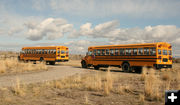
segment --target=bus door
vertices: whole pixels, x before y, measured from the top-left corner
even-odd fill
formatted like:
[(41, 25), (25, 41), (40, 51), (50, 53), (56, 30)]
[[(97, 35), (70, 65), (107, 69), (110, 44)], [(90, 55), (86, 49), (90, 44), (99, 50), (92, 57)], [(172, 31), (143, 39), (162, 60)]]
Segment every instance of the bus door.
[(60, 51), (60, 57), (62, 60), (65, 59), (66, 55), (66, 49), (65, 48), (61, 48)]
[(94, 55), (92, 53), (92, 49), (91, 49), (87, 52), (86, 56), (86, 60), (87, 64), (93, 64)]

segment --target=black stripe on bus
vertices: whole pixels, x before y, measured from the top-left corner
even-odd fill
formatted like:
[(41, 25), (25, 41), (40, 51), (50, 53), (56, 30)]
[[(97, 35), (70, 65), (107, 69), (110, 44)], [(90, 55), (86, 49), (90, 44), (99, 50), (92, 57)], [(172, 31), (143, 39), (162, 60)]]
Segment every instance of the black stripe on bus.
[(157, 58), (94, 58), (97, 59), (159, 59)]
[[(129, 60), (128, 61), (132, 61), (143, 62), (157, 62), (155, 61), (149, 60), (151, 61), (143, 60)], [(127, 60), (93, 60), (96, 61), (127, 61)]]

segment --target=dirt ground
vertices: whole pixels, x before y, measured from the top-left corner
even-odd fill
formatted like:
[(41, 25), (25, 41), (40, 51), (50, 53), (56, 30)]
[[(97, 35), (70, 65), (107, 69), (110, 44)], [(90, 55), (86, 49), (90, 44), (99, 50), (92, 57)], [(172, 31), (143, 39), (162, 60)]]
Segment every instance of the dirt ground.
[[(6, 85), (1, 86), (0, 91), (0, 105), (164, 105), (164, 91), (160, 92), (161, 96), (154, 95), (154, 99), (150, 97), (145, 94), (145, 86), (147, 81), (143, 80), (143, 74), (131, 73), (127, 73), (123, 72), (118, 68), (110, 68), (111, 72), (107, 72), (108, 69), (94, 70), (92, 68), (88, 69), (84, 69), (80, 68), (80, 61), (76, 60), (77, 61), (72, 61), (58, 64), (52, 67), (48, 67), (52, 69), (47, 71), (42, 71), (35, 73), (36, 72), (25, 74), (18, 74), (18, 76), (23, 75), (23, 77), (18, 80), (19, 81), (15, 80), (12, 85)], [(172, 73), (168, 71), (157, 71), (154, 73), (159, 75), (163, 77), (159, 79), (165, 84), (169, 82), (173, 86), (169, 86), (168, 89), (179, 89), (179, 82), (177, 82), (177, 78), (173, 79), (171, 76), (175, 75), (180, 68), (180, 64), (173, 64), (175, 70)], [(9, 81), (7, 77), (2, 76), (0, 79), (0, 83), (3, 84)], [(27, 80), (27, 83), (31, 84), (23, 84), (26, 82), (22, 79), (27, 77), (31, 75)], [(45, 78), (50, 80), (48, 81), (38, 81), (40, 80), (44, 80)], [(167, 72), (167, 76), (163, 74)], [(44, 72), (46, 74), (39, 75)], [(32, 80), (36, 82), (28, 82)], [(32, 75), (37, 75), (37, 78)], [(164, 84), (160, 89), (163, 89)]]

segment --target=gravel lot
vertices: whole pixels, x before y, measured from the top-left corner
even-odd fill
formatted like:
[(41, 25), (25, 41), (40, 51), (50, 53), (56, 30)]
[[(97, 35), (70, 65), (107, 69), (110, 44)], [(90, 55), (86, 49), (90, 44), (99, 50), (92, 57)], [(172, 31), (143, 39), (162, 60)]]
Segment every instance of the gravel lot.
[(87, 69), (84, 69), (76, 67), (68, 66), (56, 65), (54, 66), (49, 66), (48, 65), (49, 69), (48, 71), (44, 71), (38, 72), (27, 73), (12, 75), (8, 75), (0, 76), (0, 87), (12, 86), (16, 84), (17, 78), (22, 82), (20, 83), (25, 83), (25, 84), (41, 82), (55, 80), (65, 77), (80, 73), (84, 73), (88, 71)]

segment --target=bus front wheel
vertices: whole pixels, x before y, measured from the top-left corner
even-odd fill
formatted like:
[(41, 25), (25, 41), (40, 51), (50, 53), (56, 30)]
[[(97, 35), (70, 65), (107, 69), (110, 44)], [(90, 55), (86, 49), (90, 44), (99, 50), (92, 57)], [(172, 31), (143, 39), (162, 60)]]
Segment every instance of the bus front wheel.
[(129, 64), (130, 63), (123, 63), (122, 66), (122, 70), (125, 72), (131, 72), (131, 68)]
[(84, 60), (81, 62), (82, 68), (87, 68), (87, 65), (85, 61)]

